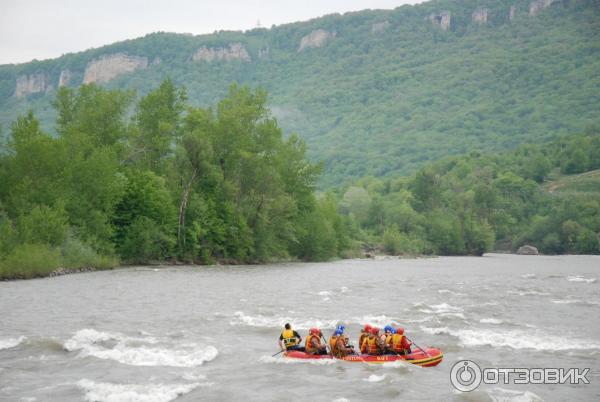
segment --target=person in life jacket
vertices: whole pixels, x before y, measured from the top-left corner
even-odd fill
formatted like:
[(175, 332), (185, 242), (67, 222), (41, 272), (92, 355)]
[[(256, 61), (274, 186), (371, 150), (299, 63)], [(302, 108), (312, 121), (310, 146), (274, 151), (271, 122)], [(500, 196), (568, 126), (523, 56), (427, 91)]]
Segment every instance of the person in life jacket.
[(306, 338), (305, 343), (305, 349), (306, 353), (313, 355), (328, 354), (327, 351), (326, 345), (321, 342), (322, 333), (321, 333), (320, 329), (316, 328), (312, 328), (309, 330), (309, 334)]
[(361, 348), (362, 348), (362, 346), (364, 339), (368, 337), (370, 329), (373, 328), (368, 324), (366, 324), (363, 329), (362, 329), (358, 339), (358, 347)]
[(365, 353), (371, 355), (380, 355), (384, 353), (385, 346), (379, 335), (379, 329), (374, 327), (370, 331), (369, 335), (365, 338), (361, 347), (361, 353)]
[(381, 337), (384, 343), (385, 347), (385, 353), (392, 352), (391, 342), (392, 340), (392, 336), (395, 334), (396, 330), (390, 325), (386, 325), (384, 328), (384, 333)]
[(348, 345), (348, 338), (343, 333), (345, 328), (342, 324), (336, 328), (336, 330), (329, 340), (330, 349), (332, 354), (336, 357), (341, 358), (346, 356), (350, 354), (354, 354), (354, 350), (352, 346)]
[(290, 324), (286, 323), (284, 329), (281, 334), (279, 338), (279, 345), (281, 349), (286, 351), (293, 350), (304, 351), (304, 348), (300, 344), (302, 340), (301, 336), (294, 330), (292, 328)]
[(395, 334), (392, 335), (391, 342), (391, 351), (396, 354), (402, 355), (411, 353), (411, 343), (404, 335), (404, 328), (398, 327), (396, 330)]

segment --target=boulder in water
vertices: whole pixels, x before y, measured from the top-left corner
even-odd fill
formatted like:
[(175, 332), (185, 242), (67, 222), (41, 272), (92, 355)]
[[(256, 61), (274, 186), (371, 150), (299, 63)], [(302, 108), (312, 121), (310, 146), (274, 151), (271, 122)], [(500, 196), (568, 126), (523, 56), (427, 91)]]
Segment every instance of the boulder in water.
[(538, 249), (536, 247), (529, 245), (523, 245), (518, 249), (517, 254), (522, 255), (538, 255), (539, 253)]

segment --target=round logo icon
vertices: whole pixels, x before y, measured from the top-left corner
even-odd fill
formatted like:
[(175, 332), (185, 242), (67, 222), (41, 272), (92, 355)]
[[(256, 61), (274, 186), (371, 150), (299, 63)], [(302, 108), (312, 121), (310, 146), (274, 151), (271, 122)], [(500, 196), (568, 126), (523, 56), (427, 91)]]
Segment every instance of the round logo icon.
[(468, 360), (461, 360), (454, 364), (450, 373), (450, 379), (453, 386), (458, 390), (464, 392), (469, 392), (475, 390), (480, 384), (482, 380), (482, 372), (479, 366), (475, 362)]

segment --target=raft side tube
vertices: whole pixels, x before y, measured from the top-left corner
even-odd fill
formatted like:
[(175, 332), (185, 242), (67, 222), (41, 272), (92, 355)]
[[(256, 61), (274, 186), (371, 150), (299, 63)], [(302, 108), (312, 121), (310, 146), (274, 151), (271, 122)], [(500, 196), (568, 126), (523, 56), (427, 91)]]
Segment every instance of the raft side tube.
[[(342, 358), (337, 358), (335, 359), (351, 362), (361, 362), (371, 364), (381, 364), (389, 362), (394, 362), (399, 360), (424, 367), (432, 367), (438, 365), (443, 359), (443, 353), (438, 348), (426, 348), (425, 352), (418, 350), (412, 353), (405, 355), (396, 355), (392, 354), (380, 355), (367, 355), (365, 354), (349, 355)], [(311, 355), (304, 352), (296, 351), (291, 351), (286, 353), (285, 354), (286, 358), (303, 359), (333, 359), (333, 355)]]

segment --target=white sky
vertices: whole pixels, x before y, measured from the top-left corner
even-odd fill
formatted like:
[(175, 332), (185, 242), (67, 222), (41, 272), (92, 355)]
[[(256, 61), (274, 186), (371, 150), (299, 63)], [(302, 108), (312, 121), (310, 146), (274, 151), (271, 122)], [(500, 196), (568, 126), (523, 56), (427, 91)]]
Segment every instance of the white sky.
[(152, 32), (161, 31), (198, 34), (211, 33), (216, 30), (244, 30), (256, 27), (258, 20), (263, 28), (290, 22), (306, 20), (326, 14), (337, 12), (341, 13), (365, 9), (391, 9), (404, 4), (415, 4), (423, 0), (250, 0), (246, 1), (226, 0), (157, 0), (0, 0), (0, 64), (27, 62), (35, 58), (39, 60), (57, 57), (65, 53), (80, 51), (126, 39), (136, 38)]

